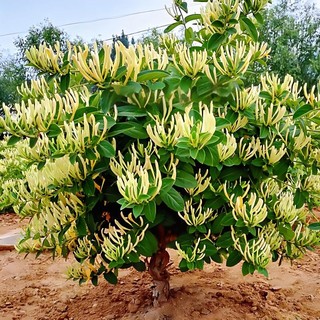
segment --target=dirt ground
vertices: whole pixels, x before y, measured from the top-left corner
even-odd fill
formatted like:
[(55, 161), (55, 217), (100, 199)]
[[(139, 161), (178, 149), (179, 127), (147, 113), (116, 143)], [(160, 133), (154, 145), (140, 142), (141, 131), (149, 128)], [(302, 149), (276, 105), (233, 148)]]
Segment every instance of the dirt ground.
[[(129, 270), (122, 273), (117, 285), (113, 286), (101, 279), (99, 286), (95, 287), (90, 284), (79, 286), (78, 283), (67, 280), (64, 273), (69, 262), (62, 260), (53, 261), (49, 255), (43, 255), (36, 259), (30, 255), (26, 258), (15, 251), (0, 251), (0, 320), (7, 320), (101, 320), (121, 319), (132, 320), (185, 320), (189, 319), (214, 320), (255, 320), (320, 320), (320, 251), (308, 253), (304, 259), (291, 264), (285, 263), (279, 267), (275, 263), (269, 267), (269, 279), (259, 275), (241, 277), (241, 265), (231, 268), (216, 264), (207, 265), (204, 271), (180, 273), (173, 264), (170, 270), (171, 276), (171, 296), (169, 301), (156, 308), (152, 306), (151, 287), (151, 280), (148, 274)], [(0, 235), (17, 227), (19, 221), (12, 215), (1, 215), (0, 216)]]

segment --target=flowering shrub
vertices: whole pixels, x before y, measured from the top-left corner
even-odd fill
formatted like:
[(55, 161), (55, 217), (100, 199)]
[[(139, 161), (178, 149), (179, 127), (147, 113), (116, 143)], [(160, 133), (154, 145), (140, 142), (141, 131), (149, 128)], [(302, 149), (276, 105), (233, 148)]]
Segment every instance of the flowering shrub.
[(4, 136), (4, 139), (0, 143), (0, 212), (12, 210), (12, 206), (16, 201), (16, 188), (20, 183), (20, 179), (24, 178), (24, 173), (27, 169), (27, 161), (20, 155), (20, 151), (24, 146), (25, 142), (21, 141), (14, 146), (7, 143), (8, 138)]
[(16, 105), (14, 115), (4, 106), (5, 117), (0, 118), (2, 130), (11, 133), (9, 144), (24, 143), (14, 151), (28, 163), (28, 168), (15, 189), (5, 188), (4, 193), (15, 197), (14, 209), (20, 216), (31, 218), (23, 239), (16, 247), (21, 252), (40, 252), (47, 250), (65, 257), (72, 253), (78, 262), (67, 270), (70, 278), (97, 283), (100, 274), (112, 283), (116, 283), (118, 269), (133, 266), (139, 270), (147, 268), (156, 281), (168, 281), (167, 265), (169, 261), (167, 247), (177, 249), (181, 257), (179, 266), (182, 271), (203, 268), (204, 263), (225, 261), (229, 267), (241, 262), (244, 275), (256, 271), (265, 274), (268, 263), (285, 258), (296, 259), (320, 242), (319, 223), (315, 221), (312, 209), (318, 200), (320, 188), (320, 151), (317, 129), (319, 122), (320, 95), (312, 88), (300, 87), (289, 74), (282, 80), (274, 74), (261, 75), (261, 84), (254, 86), (247, 82), (247, 76), (256, 63), (267, 63), (269, 51), (265, 43), (258, 43), (255, 24), (262, 20), (260, 13), (268, 0), (233, 0), (208, 2), (199, 14), (187, 15), (186, 3), (176, 0), (172, 14), (176, 21), (166, 29), (167, 33), (181, 25), (185, 31), (185, 39), (181, 41), (171, 34), (162, 37), (159, 50), (150, 45), (139, 45), (127, 49), (119, 42), (115, 47), (115, 59), (111, 59), (111, 48), (105, 43), (102, 48), (70, 47), (68, 52), (61, 52), (58, 43), (54, 48), (44, 45), (37, 49), (32, 47), (27, 54), (30, 64), (42, 71), (44, 75), (19, 89), (23, 100), (20, 105)]

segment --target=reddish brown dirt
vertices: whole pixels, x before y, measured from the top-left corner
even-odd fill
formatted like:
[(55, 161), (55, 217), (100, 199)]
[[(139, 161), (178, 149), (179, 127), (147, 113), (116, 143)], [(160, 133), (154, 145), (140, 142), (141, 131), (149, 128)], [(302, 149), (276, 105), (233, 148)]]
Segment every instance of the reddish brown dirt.
[[(169, 301), (156, 308), (152, 306), (151, 289), (151, 279), (147, 274), (129, 270), (123, 271), (116, 287), (102, 280), (96, 288), (90, 284), (79, 286), (74, 282), (66, 280), (64, 272), (69, 262), (62, 260), (53, 261), (49, 255), (43, 255), (37, 259), (32, 256), (25, 257), (13, 251), (0, 251), (0, 320), (64, 320), (101, 320), (121, 319), (132, 320), (185, 320), (189, 319), (214, 320), (230, 319), (239, 320), (263, 319), (268, 320), (320, 320), (320, 251), (308, 253), (304, 259), (293, 264), (285, 263), (279, 267), (274, 264), (269, 267), (269, 280), (260, 275), (242, 277), (240, 266), (230, 268), (214, 264), (206, 266), (205, 270), (183, 273), (177, 271), (173, 264), (171, 268), (171, 297)], [(17, 227), (17, 220), (13, 221), (12, 215), (0, 215), (0, 232), (9, 231)]]

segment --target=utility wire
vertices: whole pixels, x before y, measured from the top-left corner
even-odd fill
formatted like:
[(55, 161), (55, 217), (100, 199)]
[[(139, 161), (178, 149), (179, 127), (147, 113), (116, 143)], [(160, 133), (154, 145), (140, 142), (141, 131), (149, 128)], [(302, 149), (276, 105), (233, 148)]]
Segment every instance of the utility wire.
[[(98, 22), (108, 20), (114, 20), (131, 16), (133, 16), (148, 13), (156, 12), (166, 10), (166, 8), (157, 8), (159, 9), (154, 9), (143, 11), (136, 12), (122, 15), (109, 17), (101, 18), (90, 20), (73, 22), (60, 25), (56, 26), (59, 27), (64, 27), (69, 26), (82, 24), (86, 24)], [(18, 32), (13, 32), (4, 34), (0, 34), (0, 37), (4, 37), (8, 36), (17, 35), (24, 33), (26, 33), (29, 31), (20, 31)], [(150, 30), (148, 29), (147, 29), (136, 33), (140, 33), (146, 31)], [(200, 4), (194, 4), (190, 6), (197, 6)], [(162, 28), (160, 27), (155, 27), (158, 28)], [(127, 34), (130, 35), (132, 34)]]
[[(166, 27), (170, 25), (171, 24), (167, 24), (159, 26), (146, 29), (134, 32), (129, 33), (125, 33), (125, 36), (129, 36), (142, 33), (145, 32), (146, 32), (153, 29), (158, 29)], [(104, 41), (110, 41), (114, 39), (114, 37), (109, 38), (102, 40)]]

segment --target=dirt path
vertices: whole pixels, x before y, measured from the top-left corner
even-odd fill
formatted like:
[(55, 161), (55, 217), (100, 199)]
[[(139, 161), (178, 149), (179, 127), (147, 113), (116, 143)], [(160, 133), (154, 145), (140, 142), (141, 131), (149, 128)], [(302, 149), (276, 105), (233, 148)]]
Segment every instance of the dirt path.
[[(64, 273), (69, 263), (63, 260), (52, 260), (48, 254), (36, 259), (32, 256), (25, 257), (13, 251), (1, 251), (0, 256), (0, 320), (72, 320), (101, 320), (121, 319), (134, 320), (185, 320), (189, 319), (214, 320), (230, 319), (241, 320), (261, 319), (268, 320), (320, 320), (320, 251), (309, 253), (303, 260), (296, 262), (291, 266), (286, 262), (280, 267), (274, 264), (269, 267), (269, 280), (260, 275), (242, 277), (240, 266), (230, 268), (214, 264), (207, 266), (204, 271), (181, 273), (171, 266), (171, 299), (156, 309), (152, 305), (149, 275), (145, 273), (139, 273), (133, 270), (123, 272), (117, 286), (113, 286), (102, 280), (97, 288), (90, 284), (81, 286), (74, 282), (66, 280)], [(5, 222), (2, 216), (0, 231), (16, 227), (16, 223)]]

